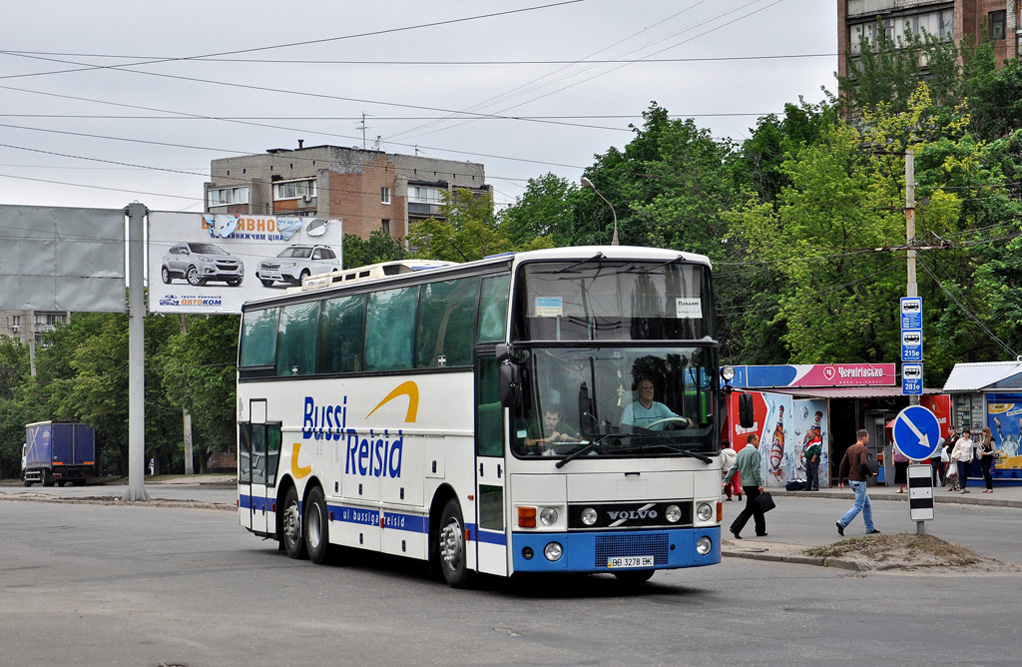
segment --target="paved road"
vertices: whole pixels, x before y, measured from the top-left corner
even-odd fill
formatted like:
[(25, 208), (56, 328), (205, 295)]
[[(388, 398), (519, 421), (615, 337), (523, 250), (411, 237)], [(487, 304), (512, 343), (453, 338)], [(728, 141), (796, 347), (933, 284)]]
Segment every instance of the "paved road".
[[(419, 564), (400, 559), (347, 553), (344, 560), (325, 566), (287, 559), (274, 546), (243, 531), (231, 512), (130, 503), (109, 505), (0, 501), (0, 663), (15, 665), (365, 665), (422, 664), (755, 665), (1016, 664), (1018, 655), (1016, 632), (1022, 609), (1019, 576), (961, 577), (850, 573), (839, 569), (733, 559), (715, 567), (658, 573), (650, 583), (635, 590), (604, 576), (502, 580), (483, 579), (475, 591), (455, 591), (426, 576)], [(787, 531), (780, 519), (774, 524), (779, 534)]]

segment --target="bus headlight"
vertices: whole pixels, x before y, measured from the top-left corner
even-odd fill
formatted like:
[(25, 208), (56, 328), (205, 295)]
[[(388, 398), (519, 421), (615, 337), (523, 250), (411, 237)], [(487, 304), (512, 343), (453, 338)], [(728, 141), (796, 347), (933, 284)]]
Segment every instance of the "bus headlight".
[(676, 505), (671, 504), (665, 510), (664, 515), (668, 522), (672, 523), (676, 523), (680, 520), (681, 516), (681, 512), (680, 508)]
[(697, 540), (696, 546), (696, 550), (699, 555), (705, 556), (711, 551), (712, 547), (712, 542), (709, 537), (703, 536)]
[(700, 503), (697, 507), (697, 516), (699, 520), (703, 522), (710, 521), (713, 516), (713, 510), (712, 506), (708, 503)]
[(596, 523), (598, 519), (598, 515), (596, 509), (589, 507), (583, 509), (581, 515), (581, 519), (584, 525), (588, 526), (592, 526)]
[(551, 542), (546, 545), (544, 549), (544, 556), (550, 561), (554, 562), (560, 559), (563, 554), (563, 548), (558, 542)]
[(540, 517), (541, 523), (545, 526), (551, 526), (557, 523), (558, 517), (557, 509), (550, 507), (546, 507), (541, 510)]

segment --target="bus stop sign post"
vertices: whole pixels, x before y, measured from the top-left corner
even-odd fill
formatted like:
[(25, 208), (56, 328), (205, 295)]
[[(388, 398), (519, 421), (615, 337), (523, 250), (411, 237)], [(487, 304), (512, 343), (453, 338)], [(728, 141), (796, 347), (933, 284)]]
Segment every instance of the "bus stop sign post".
[[(922, 461), (934, 455), (938, 447), (940, 439), (940, 428), (936, 417), (932, 411), (923, 406), (913, 405), (902, 410), (896, 418), (892, 432), (895, 445), (905, 456), (914, 461)], [(931, 469), (929, 465), (914, 464), (909, 466), (909, 499), (910, 519), (916, 522), (917, 534), (925, 534), (925, 520), (933, 520), (933, 494)]]

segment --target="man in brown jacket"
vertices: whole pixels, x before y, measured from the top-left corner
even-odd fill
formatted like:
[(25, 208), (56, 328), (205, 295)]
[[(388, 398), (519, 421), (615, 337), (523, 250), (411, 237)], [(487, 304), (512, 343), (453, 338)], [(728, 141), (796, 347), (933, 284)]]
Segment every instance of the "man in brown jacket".
[(846, 476), (855, 494), (855, 502), (852, 508), (846, 512), (836, 524), (839, 535), (844, 536), (844, 528), (862, 511), (867, 534), (878, 534), (882, 532), (874, 527), (870, 500), (867, 493), (867, 480), (874, 475), (868, 464), (868, 453), (866, 446), (869, 440), (869, 434), (864, 428), (856, 432), (857, 442), (846, 450), (839, 467), (839, 489), (843, 489)]

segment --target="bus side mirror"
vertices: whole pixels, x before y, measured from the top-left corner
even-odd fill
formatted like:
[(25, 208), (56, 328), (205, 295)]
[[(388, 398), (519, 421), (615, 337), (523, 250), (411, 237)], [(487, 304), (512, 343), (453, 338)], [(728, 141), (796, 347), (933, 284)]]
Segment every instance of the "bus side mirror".
[(739, 403), (739, 422), (742, 428), (752, 428), (754, 424), (753, 398), (751, 394), (745, 393), (740, 393), (738, 397)]
[(519, 367), (515, 364), (506, 360), (499, 366), (500, 376), (500, 400), (503, 407), (510, 408), (516, 407), (520, 404), (522, 399), (521, 372)]

